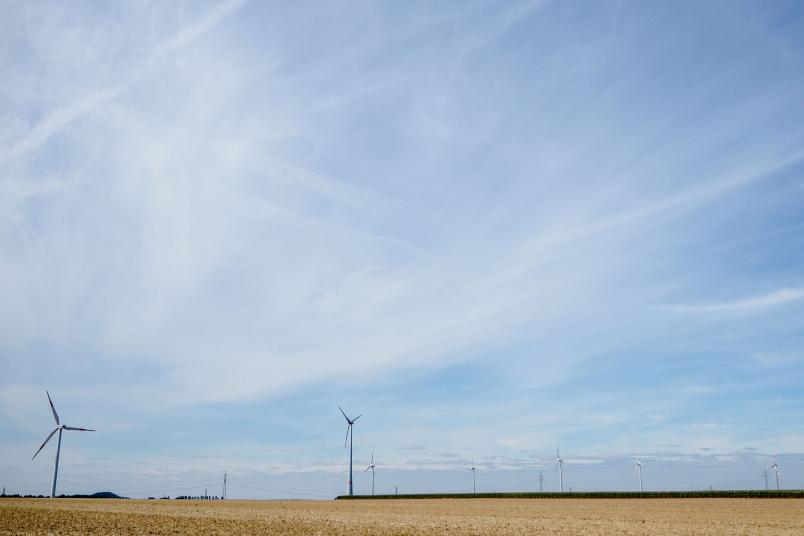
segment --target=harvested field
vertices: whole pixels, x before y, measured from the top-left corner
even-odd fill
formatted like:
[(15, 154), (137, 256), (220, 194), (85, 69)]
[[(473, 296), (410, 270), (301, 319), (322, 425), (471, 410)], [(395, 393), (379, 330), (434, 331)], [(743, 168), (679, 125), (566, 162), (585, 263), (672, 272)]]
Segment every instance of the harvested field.
[(804, 501), (797, 499), (632, 499), (486, 499), (318, 501), (215, 501), (56, 499), (0, 499), (0, 534), (201, 534), (362, 534), (395, 535), (534, 534), (583, 535), (646, 534), (655, 535), (804, 535)]

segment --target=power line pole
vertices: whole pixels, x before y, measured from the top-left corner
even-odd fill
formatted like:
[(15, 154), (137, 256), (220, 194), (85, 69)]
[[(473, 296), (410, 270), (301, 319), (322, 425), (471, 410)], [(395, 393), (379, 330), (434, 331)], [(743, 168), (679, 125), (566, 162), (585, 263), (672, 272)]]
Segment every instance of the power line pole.
[(543, 492), (543, 475), (540, 471), (539, 478), (539, 491), (542, 492)]

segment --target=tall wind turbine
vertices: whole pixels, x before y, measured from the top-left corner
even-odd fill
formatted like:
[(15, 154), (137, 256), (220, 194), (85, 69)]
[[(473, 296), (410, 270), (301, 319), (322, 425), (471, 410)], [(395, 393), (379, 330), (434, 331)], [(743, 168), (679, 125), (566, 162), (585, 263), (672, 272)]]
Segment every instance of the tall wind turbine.
[(643, 490), (642, 469), (642, 463), (637, 459), (635, 462), (635, 467), (634, 472), (638, 475), (639, 489), (640, 494)]
[(367, 471), (371, 470), (372, 474), (372, 496), (374, 495), (374, 491), (375, 487), (374, 488), (375, 474), (374, 452), (375, 451), (372, 451), (370, 464), (367, 466), (366, 471)]
[(348, 493), (349, 497), (353, 495), (353, 451), (351, 438), (353, 441), (353, 424), (363, 415), (360, 415), (354, 419), (349, 419), (341, 407), (339, 405), (339, 409), (343, 415), (347, 422), (347, 426), (346, 437), (344, 447), (349, 443), (350, 452), (349, 465)]
[(58, 442), (55, 463), (54, 473), (52, 485), (51, 498), (55, 498), (56, 494), (56, 489), (58, 470), (62, 434), (63, 430), (84, 431), (94, 432), (95, 430), (67, 426), (60, 424), (60, 420), (56, 411), (48, 391), (46, 391), (52, 412), (57, 426), (50, 434), (36, 452), (32, 458), (33, 460), (53, 436), (58, 431)]
[(777, 490), (780, 490), (779, 476), (780, 472), (779, 467), (777, 462), (775, 462), (769, 467), (774, 470), (775, 474)]
[(557, 445), (557, 455), (555, 469), (559, 469), (560, 485), (560, 491), (563, 492), (563, 468), (564, 460), (560, 456), (559, 449)]

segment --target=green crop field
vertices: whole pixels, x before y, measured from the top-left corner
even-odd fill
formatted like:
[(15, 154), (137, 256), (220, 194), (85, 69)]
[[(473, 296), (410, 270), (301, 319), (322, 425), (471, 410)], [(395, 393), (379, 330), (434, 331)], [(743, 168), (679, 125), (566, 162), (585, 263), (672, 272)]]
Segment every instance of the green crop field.
[(337, 500), (359, 500), (374, 499), (378, 500), (403, 499), (549, 499), (614, 499), (709, 498), (751, 498), (804, 499), (804, 490), (722, 490), (720, 491), (667, 491), (645, 492), (517, 492), (491, 493), (439, 494), (366, 495), (338, 496)]

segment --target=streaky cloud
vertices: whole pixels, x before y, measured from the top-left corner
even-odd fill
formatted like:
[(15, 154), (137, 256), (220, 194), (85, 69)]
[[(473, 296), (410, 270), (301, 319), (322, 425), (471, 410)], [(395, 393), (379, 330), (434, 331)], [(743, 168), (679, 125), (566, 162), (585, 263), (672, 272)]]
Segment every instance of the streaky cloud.
[(51, 111), (22, 138), (0, 149), (0, 163), (14, 159), (36, 150), (48, 141), (51, 137), (76, 120), (100, 106), (114, 99), (142, 78), (151, 68), (165, 57), (178, 51), (211, 30), (216, 25), (243, 5), (248, 0), (228, 0), (215, 6), (198, 22), (179, 31), (176, 35), (155, 47), (141, 64), (133, 68), (126, 79), (114, 87), (95, 91), (61, 109)]
[(804, 287), (798, 288), (783, 288), (764, 294), (722, 302), (694, 304), (688, 304), (666, 305), (661, 308), (670, 311), (702, 315), (754, 314), (763, 312), (796, 302), (804, 299)]

